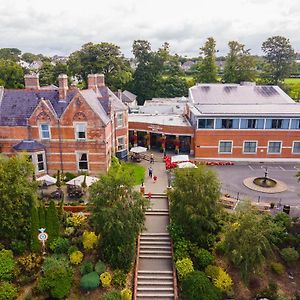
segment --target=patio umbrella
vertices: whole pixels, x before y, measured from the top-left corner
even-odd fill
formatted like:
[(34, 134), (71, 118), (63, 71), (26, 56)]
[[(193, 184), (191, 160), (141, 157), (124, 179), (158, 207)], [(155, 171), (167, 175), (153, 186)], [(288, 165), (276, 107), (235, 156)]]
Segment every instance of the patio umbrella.
[[(84, 180), (85, 175), (81, 175), (65, 183), (68, 185), (73, 185), (81, 187)], [(86, 183), (87, 187), (91, 186), (93, 183), (99, 180), (97, 177), (87, 176), (86, 177)]]
[(138, 153), (143, 153), (147, 151), (147, 148), (146, 147), (136, 146), (138, 147), (134, 147), (130, 149), (130, 152), (140, 154)]
[(198, 167), (194, 164), (190, 162), (181, 162), (183, 163), (179, 163), (176, 165), (180, 168), (196, 168)]
[(55, 184), (57, 181), (57, 179), (47, 174), (45, 175), (40, 177), (35, 180), (42, 182), (42, 184), (46, 184), (47, 186)]
[(172, 156), (171, 159), (171, 163), (177, 162), (175, 163), (185, 162), (189, 161), (189, 156), (187, 155), (174, 155), (176, 156)]

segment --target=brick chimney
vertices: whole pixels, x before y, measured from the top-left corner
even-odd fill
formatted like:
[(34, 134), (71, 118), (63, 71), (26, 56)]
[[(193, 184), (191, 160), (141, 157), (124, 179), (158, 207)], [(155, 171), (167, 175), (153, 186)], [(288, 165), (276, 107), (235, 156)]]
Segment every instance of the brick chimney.
[(25, 88), (27, 89), (31, 89), (36, 90), (40, 89), (39, 80), (39, 75), (37, 74), (26, 74), (24, 77), (25, 84)]
[(97, 87), (100, 87), (105, 86), (105, 79), (104, 74), (96, 74), (97, 80)]
[(95, 92), (97, 88), (97, 74), (89, 74), (88, 77), (88, 89), (93, 89)]
[(68, 76), (64, 74), (60, 74), (58, 77), (59, 85), (59, 99), (62, 100), (66, 99), (68, 88)]

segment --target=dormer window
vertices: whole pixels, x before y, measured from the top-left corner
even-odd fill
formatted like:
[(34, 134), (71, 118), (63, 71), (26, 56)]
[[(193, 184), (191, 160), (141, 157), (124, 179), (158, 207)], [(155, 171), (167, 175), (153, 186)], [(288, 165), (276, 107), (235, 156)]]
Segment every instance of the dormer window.
[(49, 124), (41, 124), (40, 127), (40, 135), (41, 139), (45, 140), (49, 140), (50, 138), (50, 128)]
[(79, 140), (85, 140), (87, 135), (86, 132), (86, 123), (77, 123), (76, 125), (75, 123), (76, 135), (76, 139)]

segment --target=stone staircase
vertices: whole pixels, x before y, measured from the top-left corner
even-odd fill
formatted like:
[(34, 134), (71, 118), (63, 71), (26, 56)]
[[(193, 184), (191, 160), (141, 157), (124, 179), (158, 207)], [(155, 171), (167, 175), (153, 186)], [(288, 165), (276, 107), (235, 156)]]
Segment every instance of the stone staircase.
[(169, 222), (168, 201), (166, 196), (160, 195), (151, 199), (151, 207), (146, 213), (146, 223), (145, 221), (146, 230), (139, 236), (137, 264), (135, 277), (135, 287), (134, 300), (152, 300), (150, 299), (172, 300), (177, 299), (177, 292), (174, 292), (174, 285), (176, 291), (176, 278), (174, 279), (174, 273), (172, 257), (172, 246), (169, 234), (167, 230), (167, 226)]

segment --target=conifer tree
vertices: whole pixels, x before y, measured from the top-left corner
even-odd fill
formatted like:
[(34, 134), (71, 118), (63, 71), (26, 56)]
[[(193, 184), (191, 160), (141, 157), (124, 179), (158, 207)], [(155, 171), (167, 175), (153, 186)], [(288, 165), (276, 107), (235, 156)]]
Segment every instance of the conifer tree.
[(45, 212), (45, 207), (42, 203), (42, 205), (40, 205), (38, 209), (39, 219), (39, 227), (42, 228), (46, 227)]
[(46, 232), (47, 232), (49, 236), (49, 241), (48, 239), (49, 244), (55, 239), (59, 236), (59, 220), (57, 211), (54, 201), (51, 201), (47, 210), (46, 215)]
[(37, 252), (40, 250), (40, 244), (37, 237), (38, 233), (39, 225), (39, 218), (37, 208), (34, 206), (32, 206), (30, 216), (31, 214), (31, 223), (30, 232), (31, 234), (30, 247), (32, 251)]

